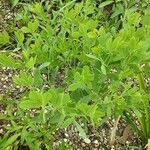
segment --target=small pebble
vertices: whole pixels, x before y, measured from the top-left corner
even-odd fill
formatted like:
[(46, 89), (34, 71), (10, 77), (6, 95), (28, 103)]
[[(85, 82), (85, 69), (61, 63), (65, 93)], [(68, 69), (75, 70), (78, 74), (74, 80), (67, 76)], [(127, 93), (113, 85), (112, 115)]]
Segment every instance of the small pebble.
[(99, 144), (98, 140), (96, 140), (95, 139), (94, 144)]
[(0, 129), (0, 134), (4, 133), (3, 132), (3, 129)]
[(64, 141), (65, 142), (69, 141), (65, 138)]
[(69, 137), (70, 136), (66, 133), (65, 132), (65, 137)]
[(87, 145), (85, 143), (81, 143), (81, 146), (84, 147)]
[(83, 140), (85, 141), (84, 142), (88, 144), (92, 143), (91, 142), (91, 140), (87, 138)]

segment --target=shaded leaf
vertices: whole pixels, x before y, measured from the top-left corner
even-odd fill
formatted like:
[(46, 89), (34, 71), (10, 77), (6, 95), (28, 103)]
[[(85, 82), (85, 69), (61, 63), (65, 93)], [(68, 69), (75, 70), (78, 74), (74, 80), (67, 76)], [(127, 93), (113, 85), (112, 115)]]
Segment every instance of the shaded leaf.
[(102, 8), (106, 6), (111, 4), (112, 3), (114, 2), (111, 0), (108, 1), (102, 2), (99, 6), (99, 8)]
[(8, 43), (9, 43), (9, 38), (10, 38), (7, 32), (6, 31), (2, 31), (4, 32), (0, 33), (0, 44), (4, 45)]
[(34, 86), (39, 88), (42, 87), (43, 83), (43, 82), (40, 70), (36, 69), (34, 72)]

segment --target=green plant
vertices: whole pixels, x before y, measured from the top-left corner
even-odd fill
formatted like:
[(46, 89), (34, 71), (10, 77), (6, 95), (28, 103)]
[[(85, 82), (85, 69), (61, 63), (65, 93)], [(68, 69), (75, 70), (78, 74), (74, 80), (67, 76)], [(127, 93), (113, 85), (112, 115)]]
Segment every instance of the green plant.
[[(116, 6), (112, 1), (108, 1), (101, 3), (98, 8), (95, 2), (90, 0), (82, 2), (68, 1), (63, 2), (56, 1), (57, 6), (55, 9), (53, 3), (49, 7), (41, 2), (32, 3), (23, 5), (22, 12), (17, 15), (15, 21), (17, 25), (14, 29), (14, 33), (10, 35), (4, 31), (0, 37), (0, 44), (8, 50), (0, 53), (0, 66), (9, 67), (15, 69), (19, 69), (19, 74), (14, 76), (13, 80), (15, 84), (22, 86), (28, 89), (19, 100), (16, 99), (11, 103), (5, 98), (1, 101), (6, 104), (6, 111), (9, 112), (1, 117), (12, 125), (9, 127), (5, 127), (7, 134), (0, 139), (0, 149), (9, 149), (14, 147), (17, 149), (18, 145), (28, 146), (31, 149), (52, 149), (54, 138), (53, 133), (59, 128), (66, 128), (72, 124), (76, 127), (82, 138), (86, 138), (86, 132), (81, 126), (78, 120), (82, 122), (90, 122), (95, 128), (111, 117), (117, 118), (122, 115), (138, 134), (142, 137), (143, 141), (147, 141), (150, 137), (150, 117), (149, 94), (148, 87), (143, 78), (149, 78), (150, 44), (149, 46), (150, 26), (149, 20), (150, 16), (149, 9), (138, 11), (131, 6), (134, 1), (127, 4), (123, 5), (124, 1), (116, 1)], [(113, 5), (111, 17), (115, 19), (109, 21), (109, 16), (105, 16), (103, 8), (111, 4)], [(131, 117), (134, 113), (140, 124), (139, 126), (136, 125), (135, 120)], [(56, 85), (56, 78), (62, 84)], [(123, 11), (116, 10), (121, 6)], [(14, 117), (13, 108), (16, 108)], [(121, 13), (122, 17), (118, 17)], [(121, 22), (122, 26), (119, 28)], [(145, 65), (143, 68), (140, 66)], [(132, 82), (133, 78), (135, 82)]]

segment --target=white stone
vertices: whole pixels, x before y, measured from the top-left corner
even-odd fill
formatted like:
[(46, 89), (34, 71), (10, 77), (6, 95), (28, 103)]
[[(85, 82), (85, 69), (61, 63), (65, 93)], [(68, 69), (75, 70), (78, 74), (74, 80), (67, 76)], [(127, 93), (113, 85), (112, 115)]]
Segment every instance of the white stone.
[(0, 133), (2, 134), (3, 133), (3, 129), (0, 129)]
[(64, 142), (67, 142), (67, 139), (64, 139)]
[(99, 144), (98, 140), (95, 140), (94, 142), (95, 144)]
[(84, 142), (88, 144), (91, 143), (91, 140), (87, 138), (83, 140), (85, 141)]
[(65, 132), (65, 137), (69, 137), (70, 136), (66, 133)]

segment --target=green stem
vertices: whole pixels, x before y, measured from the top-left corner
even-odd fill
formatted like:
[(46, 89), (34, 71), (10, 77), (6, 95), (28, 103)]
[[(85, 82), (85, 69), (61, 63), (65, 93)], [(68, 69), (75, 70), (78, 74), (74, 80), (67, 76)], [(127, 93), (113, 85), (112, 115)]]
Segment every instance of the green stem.
[(137, 67), (139, 72), (138, 75), (138, 80), (140, 85), (140, 89), (145, 91), (146, 92), (147, 92), (145, 83), (143, 74), (141, 69), (139, 65)]
[(45, 106), (43, 104), (42, 109), (43, 122), (44, 124), (46, 122), (45, 111)]
[(60, 0), (60, 4), (62, 7), (63, 3), (62, 0)]

